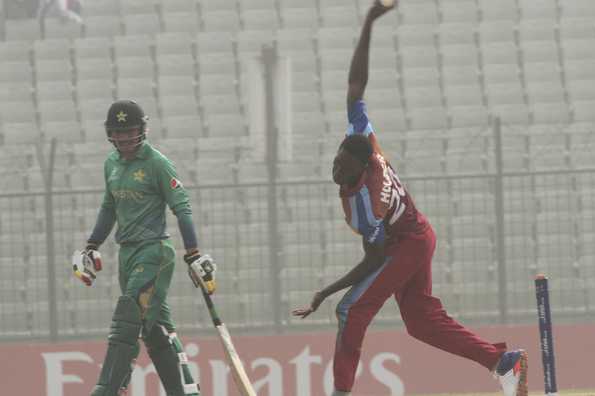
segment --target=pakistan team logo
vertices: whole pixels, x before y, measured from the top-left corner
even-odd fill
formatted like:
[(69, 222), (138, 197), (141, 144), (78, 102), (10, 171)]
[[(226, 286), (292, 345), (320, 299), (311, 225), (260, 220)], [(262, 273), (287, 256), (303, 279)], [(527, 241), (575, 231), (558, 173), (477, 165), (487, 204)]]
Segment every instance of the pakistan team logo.
[(143, 170), (144, 169), (138, 169), (137, 171), (133, 173), (133, 176), (134, 180), (142, 183), (143, 182), (146, 175), (145, 174)]

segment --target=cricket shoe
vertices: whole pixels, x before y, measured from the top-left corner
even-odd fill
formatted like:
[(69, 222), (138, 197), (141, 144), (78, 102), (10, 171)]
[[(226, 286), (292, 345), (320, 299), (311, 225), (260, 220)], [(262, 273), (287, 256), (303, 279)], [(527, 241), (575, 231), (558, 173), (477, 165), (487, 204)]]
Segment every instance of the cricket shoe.
[(528, 396), (527, 376), (528, 364), (528, 357), (526, 351), (521, 349), (507, 352), (502, 355), (495, 371), (494, 375), (498, 378), (505, 396)]

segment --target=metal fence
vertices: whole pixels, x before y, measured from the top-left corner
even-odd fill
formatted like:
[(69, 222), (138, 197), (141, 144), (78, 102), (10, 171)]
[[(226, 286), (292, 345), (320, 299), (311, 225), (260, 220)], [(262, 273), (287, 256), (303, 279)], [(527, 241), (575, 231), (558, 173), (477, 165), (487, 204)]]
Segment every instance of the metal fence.
[[(595, 309), (595, 170), (538, 172), (406, 178), (405, 182), (419, 209), (427, 215), (437, 232), (438, 243), (433, 266), (434, 293), (441, 298), (448, 312), (466, 323), (515, 323), (535, 320), (535, 300), (532, 282), (534, 274), (543, 272), (551, 277), (553, 316), (575, 320), (592, 320)], [(256, 184), (189, 187), (201, 247), (219, 262), (219, 288), (214, 299), (225, 322), (241, 331), (283, 331), (313, 325), (335, 326), (334, 306), (340, 295), (331, 297), (309, 321), (294, 320), (289, 314), (291, 308), (309, 303), (313, 292), (342, 275), (362, 257), (360, 242), (344, 223), (336, 186), (327, 181), (290, 183)], [(72, 276), (70, 265), (72, 250), (83, 247), (94, 223), (103, 192), (98, 190), (70, 190), (64, 191), (0, 194), (0, 335), (1, 339), (86, 337), (106, 333), (119, 291), (117, 280), (117, 248), (111, 239), (101, 249), (106, 264), (94, 287), (87, 288)], [(178, 265), (169, 298), (179, 328), (206, 329), (211, 327), (202, 299), (185, 276), (185, 265)], [(378, 322), (401, 326), (398, 308), (389, 300), (378, 316)], [(169, 224), (178, 252), (183, 253), (174, 219), (170, 218)]]

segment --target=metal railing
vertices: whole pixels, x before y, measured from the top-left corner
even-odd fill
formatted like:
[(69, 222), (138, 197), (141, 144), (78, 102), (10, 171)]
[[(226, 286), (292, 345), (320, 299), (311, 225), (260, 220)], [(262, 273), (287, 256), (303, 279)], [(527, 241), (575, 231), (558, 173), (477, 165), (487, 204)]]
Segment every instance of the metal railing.
[[(534, 320), (535, 300), (531, 284), (534, 275), (543, 272), (551, 276), (553, 313), (579, 320), (592, 318), (595, 306), (595, 170), (511, 173), (408, 178), (406, 184), (420, 209), (427, 215), (437, 232), (438, 244), (433, 266), (434, 289), (451, 315), (472, 323), (508, 323)], [(289, 316), (290, 308), (308, 303), (314, 291), (345, 273), (361, 256), (360, 242), (344, 223), (335, 185), (325, 181), (276, 183), (276, 196), (278, 241), (273, 252), (270, 237), (269, 184), (189, 186), (201, 246), (219, 261), (219, 290), (215, 298), (228, 325), (247, 330), (268, 328), (272, 331), (303, 325)], [(1, 262), (0, 335), (3, 339), (83, 337), (106, 332), (119, 290), (117, 279), (117, 247), (109, 241), (101, 248), (106, 264), (95, 287), (87, 288), (73, 278), (69, 264), (72, 251), (83, 246), (93, 225), (103, 192), (99, 190), (51, 191), (52, 209), (48, 218), (48, 194), (39, 192), (0, 195), (0, 258)], [(200, 298), (186, 276), (183, 265), (179, 264), (169, 298), (179, 327), (209, 328), (208, 316)], [(328, 325), (334, 323), (334, 301), (332, 297), (309, 323)], [(392, 302), (379, 313), (379, 321), (400, 323), (398, 310)], [(181, 247), (174, 220), (169, 222), (177, 248)], [(48, 256), (48, 237), (53, 240), (54, 258)], [(48, 263), (54, 264), (55, 280), (53, 284)]]

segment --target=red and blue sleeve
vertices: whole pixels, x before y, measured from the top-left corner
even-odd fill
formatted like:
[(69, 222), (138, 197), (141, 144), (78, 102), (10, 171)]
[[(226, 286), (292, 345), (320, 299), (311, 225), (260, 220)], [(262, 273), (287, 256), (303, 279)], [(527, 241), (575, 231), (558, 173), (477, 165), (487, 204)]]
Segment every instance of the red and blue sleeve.
[(358, 134), (362, 134), (367, 136), (375, 132), (369, 120), (365, 103), (363, 100), (358, 100), (351, 104), (350, 108), (348, 110), (348, 118), (349, 124), (347, 132), (347, 135)]
[(362, 189), (352, 196), (348, 198), (348, 207), (347, 220), (349, 224), (355, 231), (363, 236), (368, 243), (383, 243), (386, 237), (386, 232), (382, 216), (378, 217), (375, 212), (368, 188), (364, 185)]

